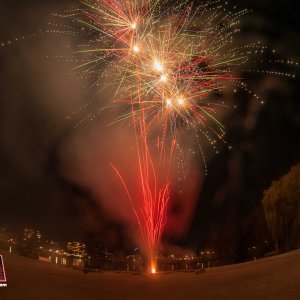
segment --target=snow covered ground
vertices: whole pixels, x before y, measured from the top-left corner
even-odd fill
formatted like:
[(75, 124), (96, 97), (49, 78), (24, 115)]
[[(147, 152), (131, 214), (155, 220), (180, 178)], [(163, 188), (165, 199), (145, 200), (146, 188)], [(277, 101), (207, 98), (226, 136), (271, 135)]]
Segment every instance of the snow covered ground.
[(85, 273), (71, 269), (10, 254), (0, 250), (0, 254), (4, 255), (8, 287), (0, 289), (0, 300), (53, 299), (80, 299), (87, 300), (91, 299), (116, 300), (151, 300), (175, 300), (179, 299), (186, 300), (194, 299), (205, 300), (236, 300), (250, 300), (268, 299), (277, 300), (282, 299), (287, 300), (300, 299), (300, 250), (293, 251), (285, 254), (247, 263), (210, 269), (203, 274), (187, 273), (160, 274), (152, 275), (145, 274), (139, 275), (134, 275), (130, 273)]

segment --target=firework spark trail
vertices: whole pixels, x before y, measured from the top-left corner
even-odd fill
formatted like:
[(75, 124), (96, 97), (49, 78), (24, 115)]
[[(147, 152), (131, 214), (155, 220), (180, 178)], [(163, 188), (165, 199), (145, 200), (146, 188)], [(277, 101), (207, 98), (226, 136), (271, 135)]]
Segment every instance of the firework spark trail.
[[(139, 174), (137, 181), (142, 191), (142, 202), (140, 207), (136, 207), (126, 184), (126, 179), (123, 178), (120, 172), (116, 167), (112, 165), (113, 168), (120, 179), (128, 197), (133, 212), (138, 224), (142, 239), (144, 243), (145, 251), (150, 261), (150, 269), (152, 273), (155, 273), (156, 267), (156, 252), (160, 243), (160, 242), (167, 219), (167, 210), (170, 197), (170, 191), (169, 168), (162, 184), (158, 173), (159, 173), (153, 162), (151, 151), (148, 144), (147, 135), (146, 123), (144, 119), (135, 120), (134, 111), (132, 115), (135, 132), (136, 147), (138, 160)], [(169, 155), (168, 154), (169, 160), (166, 164), (168, 169), (175, 145), (175, 141), (173, 141)]]
[[(120, 179), (129, 199), (133, 214), (137, 221), (147, 253), (151, 260), (152, 269), (155, 269), (155, 253), (159, 245), (167, 219), (167, 210), (170, 197), (170, 180), (169, 171), (174, 150), (180, 147), (177, 137), (177, 132), (180, 127), (192, 128), (201, 133), (212, 143), (213, 139), (207, 131), (223, 141), (224, 135), (224, 127), (216, 116), (217, 108), (225, 106), (221, 103), (209, 102), (208, 97), (213, 93), (220, 93), (230, 83), (235, 84), (241, 79), (233, 75), (236, 67), (247, 62), (247, 49), (232, 46), (233, 35), (238, 31), (235, 26), (238, 20), (247, 10), (225, 13), (220, 0), (196, 6), (190, 1), (176, 2), (172, 4), (163, 0), (137, 0), (133, 1), (103, 0), (83, 2), (84, 7), (76, 16), (77, 21), (89, 29), (90, 42), (76, 54), (87, 55), (88, 60), (75, 68), (90, 72), (99, 68), (103, 76), (118, 84), (112, 102), (128, 106), (127, 112), (117, 118), (113, 123), (132, 119), (135, 136), (139, 175), (138, 182), (141, 189), (142, 199), (140, 207), (135, 206), (125, 180), (115, 165), (113, 168)], [(153, 148), (151, 136), (157, 135), (157, 146)]]
[(167, 218), (167, 210), (170, 197), (170, 189), (169, 170), (170, 162), (176, 141), (173, 141), (171, 147), (167, 164), (167, 173), (162, 183), (160, 183), (159, 174), (160, 166), (158, 169), (154, 164), (150, 148), (149, 149), (147, 134), (148, 136), (147, 124), (145, 117), (145, 113), (140, 93), (138, 99), (142, 117), (138, 120), (136, 120), (134, 106), (132, 103), (132, 116), (135, 134), (136, 146), (138, 156), (139, 172), (140, 177), (139, 178), (142, 191), (142, 197), (143, 199), (140, 211), (141, 218), (137, 216), (140, 227), (141, 234), (145, 242), (147, 255), (150, 260), (150, 269), (152, 273), (155, 273), (156, 267), (156, 254), (163, 232)]

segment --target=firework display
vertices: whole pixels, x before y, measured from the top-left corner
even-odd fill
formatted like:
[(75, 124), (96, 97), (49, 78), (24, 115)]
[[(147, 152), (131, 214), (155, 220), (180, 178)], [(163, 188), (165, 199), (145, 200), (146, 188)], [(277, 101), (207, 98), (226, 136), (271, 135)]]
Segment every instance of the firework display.
[(82, 7), (68, 12), (66, 17), (71, 18), (76, 25), (78, 31), (85, 39), (75, 54), (78, 61), (83, 61), (74, 67), (73, 72), (88, 78), (89, 86), (101, 86), (103, 90), (113, 91), (110, 105), (118, 105), (122, 107), (121, 112), (111, 124), (131, 123), (134, 132), (139, 176), (137, 180), (142, 200), (138, 206), (132, 198), (131, 191), (127, 188), (126, 180), (117, 166), (112, 165), (125, 190), (135, 218), (139, 227), (144, 250), (150, 261), (152, 273), (156, 270), (155, 256), (166, 225), (168, 205), (171, 195), (170, 166), (174, 151), (181, 152), (179, 133), (186, 129), (193, 131), (201, 152), (201, 138), (206, 139), (215, 148), (216, 139), (224, 141), (225, 129), (218, 117), (218, 111), (227, 107), (220, 95), (229, 87), (247, 89), (240, 75), (241, 68), (248, 69), (247, 63), (251, 55), (264, 52), (265, 47), (258, 42), (239, 46), (234, 43), (235, 35), (239, 33), (239, 18), (249, 11), (243, 10), (229, 9), (227, 2), (215, 1), (200, 3), (196, 1), (138, 0), (88, 0), (82, 2)]

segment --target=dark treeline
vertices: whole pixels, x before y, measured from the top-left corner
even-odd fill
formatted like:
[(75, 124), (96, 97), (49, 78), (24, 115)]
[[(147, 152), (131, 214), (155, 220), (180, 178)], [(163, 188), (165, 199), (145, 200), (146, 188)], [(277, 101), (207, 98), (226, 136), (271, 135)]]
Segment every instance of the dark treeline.
[(277, 250), (286, 251), (300, 246), (300, 163), (291, 169), (290, 172), (285, 175), (278, 180), (273, 182), (272, 183), (268, 190), (265, 191), (263, 200), (263, 204), (266, 220), (272, 236), (276, 244)]

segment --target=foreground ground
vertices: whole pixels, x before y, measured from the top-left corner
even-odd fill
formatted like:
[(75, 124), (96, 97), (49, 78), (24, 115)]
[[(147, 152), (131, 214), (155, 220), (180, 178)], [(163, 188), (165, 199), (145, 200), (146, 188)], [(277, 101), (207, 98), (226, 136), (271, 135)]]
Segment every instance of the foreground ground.
[(276, 300), (282, 299), (287, 300), (300, 299), (300, 249), (285, 254), (247, 263), (210, 269), (204, 274), (182, 273), (147, 275), (134, 275), (130, 273), (92, 273), (86, 274), (82, 272), (13, 255), (0, 251), (4, 258), (6, 268), (8, 288), (0, 288), (0, 299), (18, 299), (23, 300), (30, 299), (83, 299), (124, 300), (128, 299), (133, 300), (169, 300), (184, 299), (219, 300), (268, 299)]

